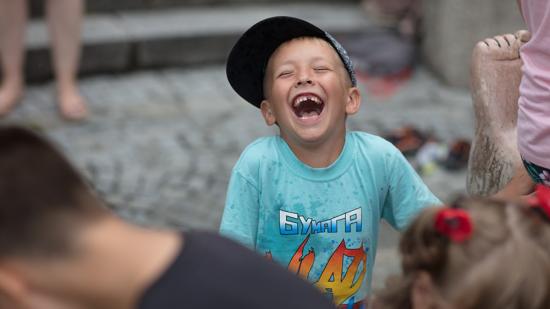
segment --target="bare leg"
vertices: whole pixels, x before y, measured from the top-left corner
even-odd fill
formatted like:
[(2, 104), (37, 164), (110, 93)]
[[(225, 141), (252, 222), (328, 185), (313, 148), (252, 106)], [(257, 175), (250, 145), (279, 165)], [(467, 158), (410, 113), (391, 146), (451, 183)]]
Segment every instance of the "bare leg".
[(476, 127), (468, 169), (467, 189), (470, 194), (486, 196), (491, 195), (502, 189), (510, 180), (514, 179), (510, 188), (513, 195), (528, 194), (532, 183), (521, 181), (526, 179), (521, 160), (517, 147), (517, 114), (522, 61), (519, 56), (519, 47), (529, 39), (529, 32), (521, 31), (513, 35), (509, 34), (487, 39), (478, 43), (473, 50), (471, 69), (471, 88), (476, 120)]
[(53, 60), (57, 83), (57, 92), (60, 111), (63, 116), (72, 120), (77, 120), (85, 118), (87, 114), (86, 102), (79, 92), (76, 77), (80, 55), (80, 39), (81, 25), (83, 16), (84, 4), (83, 0), (48, 0), (46, 8), (54, 58)]
[(23, 68), (24, 50), (24, 36), (27, 19), (27, 3), (23, 0), (0, 0), (0, 62), (2, 69), (2, 83), (0, 86), (0, 116), (6, 115), (19, 101), (22, 95), (24, 86)]

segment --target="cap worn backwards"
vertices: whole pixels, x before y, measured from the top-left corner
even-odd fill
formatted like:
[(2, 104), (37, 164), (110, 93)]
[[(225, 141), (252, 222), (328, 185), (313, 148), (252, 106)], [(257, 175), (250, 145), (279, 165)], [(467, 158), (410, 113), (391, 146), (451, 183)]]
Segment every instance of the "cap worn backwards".
[(345, 50), (330, 34), (308, 22), (297, 18), (285, 16), (278, 16), (265, 19), (257, 23), (247, 30), (240, 38), (232, 49), (228, 57), (226, 68), (227, 77), (232, 88), (244, 99), (258, 108), (264, 99), (263, 88), (263, 83), (265, 70), (269, 59), (275, 50), (282, 44), (295, 38), (304, 37), (314, 37), (322, 39), (326, 41), (332, 46), (339, 56), (343, 63), (345, 68), (349, 75), (352, 85), (356, 87), (356, 79), (351, 60), (349, 56)]

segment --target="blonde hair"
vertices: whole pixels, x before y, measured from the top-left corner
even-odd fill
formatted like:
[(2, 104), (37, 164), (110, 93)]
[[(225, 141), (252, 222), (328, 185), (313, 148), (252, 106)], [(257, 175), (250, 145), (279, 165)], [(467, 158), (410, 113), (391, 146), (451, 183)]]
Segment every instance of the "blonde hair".
[(550, 224), (531, 209), (513, 204), (486, 199), (468, 199), (456, 204), (469, 213), (473, 224), (473, 232), (471, 238), (461, 243), (454, 242), (437, 232), (434, 227), (435, 216), (440, 209), (439, 207), (425, 209), (403, 235), (400, 244), (400, 251), (402, 258), (403, 275), (377, 297), (377, 308), (411, 308), (411, 289), (416, 276), (423, 271), (428, 273), (444, 299), (455, 308), (465, 309), (482, 308), (550, 308)]

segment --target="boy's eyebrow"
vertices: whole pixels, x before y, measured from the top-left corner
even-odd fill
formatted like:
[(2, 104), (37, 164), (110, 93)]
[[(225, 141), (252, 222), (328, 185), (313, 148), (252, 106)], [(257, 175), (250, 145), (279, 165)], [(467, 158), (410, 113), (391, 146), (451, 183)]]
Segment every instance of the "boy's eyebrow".
[[(319, 61), (324, 61), (333, 62), (329, 59), (324, 58), (326, 57), (317, 56), (315, 57), (313, 57), (309, 62), (311, 63)], [(287, 60), (284, 61), (276, 66), (279, 67), (283, 65), (292, 64), (293, 64), (298, 61), (296, 61), (291, 59)]]
[(313, 62), (321, 60), (331, 61), (331, 60), (326, 58), (326, 57), (317, 56), (313, 58), (312, 61)]
[(279, 67), (283, 65), (292, 64), (293, 64), (297, 61), (291, 60), (285, 60), (285, 61), (277, 65), (277, 67)]

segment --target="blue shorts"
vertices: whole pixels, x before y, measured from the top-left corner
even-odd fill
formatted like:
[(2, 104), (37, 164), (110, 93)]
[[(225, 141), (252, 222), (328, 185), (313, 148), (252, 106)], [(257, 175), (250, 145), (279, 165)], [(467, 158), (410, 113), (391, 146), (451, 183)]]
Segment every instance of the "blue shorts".
[(544, 185), (550, 187), (550, 169), (543, 167), (537, 165), (522, 158), (523, 163), (528, 173), (535, 183), (539, 183)]

